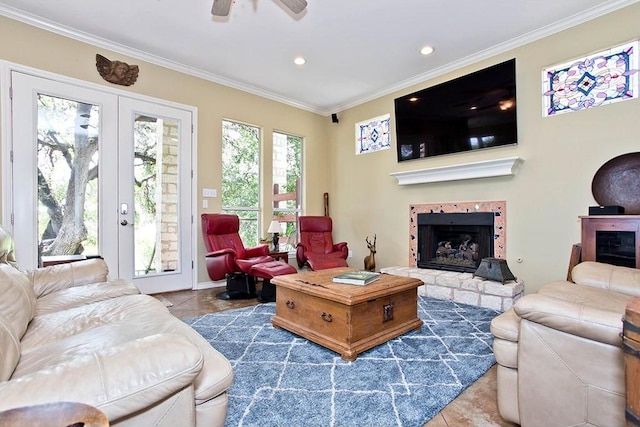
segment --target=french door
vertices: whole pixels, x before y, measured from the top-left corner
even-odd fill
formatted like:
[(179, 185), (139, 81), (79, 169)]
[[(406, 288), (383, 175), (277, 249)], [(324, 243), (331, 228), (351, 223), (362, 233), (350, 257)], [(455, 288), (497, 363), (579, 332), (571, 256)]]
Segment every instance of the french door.
[(23, 268), (38, 267), (46, 258), (81, 254), (102, 256), (108, 263), (111, 276), (133, 281), (144, 294), (191, 288), (193, 284), (191, 190), (192, 109), (137, 99), (75, 84), (62, 82), (11, 71), (12, 102), (11, 192), (3, 197), (11, 206), (17, 258)]

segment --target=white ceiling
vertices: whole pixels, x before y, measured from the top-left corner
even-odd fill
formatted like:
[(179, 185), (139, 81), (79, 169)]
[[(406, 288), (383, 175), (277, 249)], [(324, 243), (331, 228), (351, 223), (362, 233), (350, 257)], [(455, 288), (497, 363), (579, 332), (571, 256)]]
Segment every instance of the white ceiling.
[[(168, 67), (325, 115), (336, 112), (551, 34), (610, 12), (640, 0), (309, 0), (307, 9), (295, 17), (277, 0), (236, 0), (227, 19), (214, 18), (210, 13), (213, 0), (0, 0), (0, 14), (126, 55)], [(431, 56), (420, 56), (419, 49), (429, 43), (436, 51)], [(304, 66), (294, 66), (293, 60), (299, 54), (308, 60)]]

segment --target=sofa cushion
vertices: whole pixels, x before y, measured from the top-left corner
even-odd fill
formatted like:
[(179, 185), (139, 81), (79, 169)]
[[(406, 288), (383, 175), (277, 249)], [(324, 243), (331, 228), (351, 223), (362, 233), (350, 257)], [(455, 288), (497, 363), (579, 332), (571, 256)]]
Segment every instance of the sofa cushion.
[[(34, 317), (26, 333), (22, 338), (21, 342), (23, 355), (38, 348), (59, 343), (66, 339), (103, 327), (124, 323), (133, 327), (136, 321), (148, 318), (144, 323), (149, 329), (154, 317), (159, 317), (154, 323), (161, 323), (169, 313), (167, 308), (155, 298), (147, 295), (134, 295), (130, 296), (124, 296), (49, 313)], [(96, 346), (107, 345), (96, 341)], [(118, 338), (109, 336), (109, 339)]]
[(24, 334), (35, 312), (35, 295), (27, 275), (8, 264), (0, 262), (0, 294), (3, 296), (0, 299), (0, 314), (8, 321), (16, 336), (20, 339)]
[(555, 281), (544, 285), (539, 289), (537, 293), (586, 307), (593, 307), (607, 311), (612, 311), (623, 314), (627, 303), (631, 296), (627, 294), (611, 291), (607, 289), (587, 286), (581, 286), (571, 282), (565, 281)]
[(616, 266), (608, 264), (589, 261), (585, 261), (575, 266), (572, 270), (572, 279), (576, 284), (605, 289), (612, 291), (634, 296), (640, 296), (640, 269)]
[(184, 322), (174, 317), (162, 303), (155, 298), (148, 295), (130, 295), (116, 298), (35, 317), (22, 341), (22, 356), (14, 374), (17, 378), (38, 371), (56, 366), (66, 360), (95, 353), (109, 347), (156, 334), (172, 333), (185, 337), (199, 348), (204, 360), (202, 370), (194, 381), (196, 404), (206, 401), (222, 393), (231, 385), (233, 378), (232, 368), (227, 359), (210, 345), (207, 341)]
[(35, 312), (34, 316), (38, 316), (50, 313), (109, 299), (127, 295), (135, 295), (140, 293), (138, 289), (132, 283), (119, 279), (110, 281), (97, 283), (86, 284), (56, 291), (37, 298)]
[(97, 258), (74, 262), (59, 264), (33, 270), (28, 272), (29, 277), (32, 283), (35, 292), (38, 298), (48, 294), (69, 288), (97, 282), (106, 282), (108, 274), (108, 268), (106, 263), (103, 259)]

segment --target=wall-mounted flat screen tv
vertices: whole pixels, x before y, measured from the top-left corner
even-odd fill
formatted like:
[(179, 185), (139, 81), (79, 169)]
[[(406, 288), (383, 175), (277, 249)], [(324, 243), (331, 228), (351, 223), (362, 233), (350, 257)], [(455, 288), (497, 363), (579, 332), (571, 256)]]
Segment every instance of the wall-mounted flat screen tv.
[(429, 88), (395, 99), (395, 116), (397, 156), (399, 162), (409, 160), (508, 145), (517, 144), (516, 92), (515, 58), (507, 61)]

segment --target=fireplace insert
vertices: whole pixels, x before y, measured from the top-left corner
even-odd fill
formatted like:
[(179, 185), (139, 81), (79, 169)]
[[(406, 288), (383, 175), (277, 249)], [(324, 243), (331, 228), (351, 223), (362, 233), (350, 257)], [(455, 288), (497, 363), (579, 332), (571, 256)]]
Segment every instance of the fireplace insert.
[(422, 268), (428, 268), (464, 272), (475, 272), (483, 258), (494, 256), (494, 212), (472, 212), (470, 213), (423, 213), (417, 215), (418, 236), (417, 247), (417, 267)]

